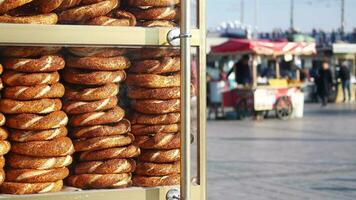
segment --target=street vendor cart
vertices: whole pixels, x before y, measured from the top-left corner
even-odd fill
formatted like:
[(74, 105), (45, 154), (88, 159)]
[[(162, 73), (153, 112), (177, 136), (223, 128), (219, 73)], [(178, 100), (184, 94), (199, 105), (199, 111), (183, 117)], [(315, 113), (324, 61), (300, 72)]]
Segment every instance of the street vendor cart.
[[(230, 107), (234, 108), (238, 119), (243, 119), (250, 116), (256, 116), (262, 118), (267, 115), (269, 111), (275, 111), (277, 118), (284, 120), (289, 119), (292, 117), (303, 117), (303, 105), (304, 103), (303, 94), (300, 89), (299, 76), (298, 71), (296, 77), (297, 80), (292, 80), (282, 79), (278, 60), (281, 56), (306, 55), (312, 55), (316, 53), (315, 44), (302, 42), (298, 43), (292, 42), (277, 42), (261, 40), (232, 39), (220, 45), (212, 47), (212, 54), (223, 55), (237, 55), (248, 54), (252, 55), (252, 82), (250, 85), (238, 86), (237, 88), (223, 92), (222, 99), (222, 103), (224, 107)], [(275, 69), (276, 75), (275, 79), (270, 79), (265, 83), (260, 85), (257, 81), (258, 76), (257, 69), (257, 57), (262, 57), (276, 60)]]

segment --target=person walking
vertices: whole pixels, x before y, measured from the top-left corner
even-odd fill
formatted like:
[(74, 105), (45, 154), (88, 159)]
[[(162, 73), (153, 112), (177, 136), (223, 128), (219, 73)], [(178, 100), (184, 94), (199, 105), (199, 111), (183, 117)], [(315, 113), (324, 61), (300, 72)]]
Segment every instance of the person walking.
[(332, 74), (329, 65), (329, 63), (325, 62), (323, 62), (322, 67), (319, 72), (318, 77), (317, 86), (319, 97), (321, 98), (322, 102), (322, 106), (326, 106), (328, 101), (333, 82)]
[(339, 77), (341, 80), (343, 92), (343, 100), (344, 102), (352, 100), (351, 99), (351, 74), (349, 69), (346, 63), (343, 63), (340, 68), (339, 75)]
[(228, 78), (234, 71), (235, 73), (235, 80), (238, 85), (243, 85), (250, 84), (252, 81), (252, 77), (251, 70), (249, 65), (249, 61), (250, 59), (249, 55), (246, 54), (242, 56), (242, 57), (233, 67), (228, 73), (227, 76)]

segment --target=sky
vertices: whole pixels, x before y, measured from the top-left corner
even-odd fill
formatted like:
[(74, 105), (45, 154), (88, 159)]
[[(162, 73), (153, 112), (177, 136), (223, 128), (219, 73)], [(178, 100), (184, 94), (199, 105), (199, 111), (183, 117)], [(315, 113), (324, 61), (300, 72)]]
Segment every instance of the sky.
[[(313, 28), (322, 29), (328, 31), (339, 29), (341, 22), (341, 0), (295, 0), (295, 27), (299, 30), (305, 32), (310, 32)], [(257, 18), (258, 31), (270, 31), (276, 28), (288, 29), (290, 25), (290, 4), (291, 0), (244, 0), (245, 4), (244, 20), (245, 24), (255, 25), (255, 1), (259, 2)], [(207, 26), (211, 28), (215, 27), (224, 21), (229, 21), (240, 20), (241, 0), (207, 0)], [(346, 30), (350, 31), (356, 28), (356, 0), (345, 0), (345, 6)]]

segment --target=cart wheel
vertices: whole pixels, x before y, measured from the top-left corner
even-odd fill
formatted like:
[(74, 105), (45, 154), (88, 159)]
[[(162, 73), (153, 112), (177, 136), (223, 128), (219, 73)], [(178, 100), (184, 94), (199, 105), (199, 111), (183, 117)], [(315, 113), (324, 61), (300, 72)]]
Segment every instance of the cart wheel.
[(286, 96), (282, 96), (284, 97), (280, 97), (277, 101), (275, 107), (277, 117), (282, 120), (286, 120), (290, 119), (291, 116), (293, 111), (293, 108), (291, 100)]
[(239, 101), (236, 106), (235, 109), (238, 121), (239, 120), (243, 120), (247, 118), (252, 116), (252, 112), (251, 111), (248, 107), (247, 101), (245, 99), (240, 101)]

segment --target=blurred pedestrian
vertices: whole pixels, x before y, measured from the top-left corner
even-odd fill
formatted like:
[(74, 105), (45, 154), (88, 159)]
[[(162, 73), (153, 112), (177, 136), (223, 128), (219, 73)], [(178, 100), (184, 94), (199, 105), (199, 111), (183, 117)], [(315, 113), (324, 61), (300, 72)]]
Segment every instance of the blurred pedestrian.
[(351, 73), (346, 63), (343, 63), (340, 68), (339, 75), (339, 77), (341, 80), (343, 92), (343, 100), (344, 102), (352, 100), (351, 99)]
[(250, 67), (249, 62), (250, 58), (249, 55), (246, 54), (242, 56), (242, 57), (233, 67), (228, 73), (227, 76), (228, 78), (234, 71), (235, 73), (235, 80), (238, 85), (242, 85), (251, 84), (252, 80), (252, 76)]
[(321, 98), (322, 102), (322, 106), (326, 106), (329, 98), (330, 92), (333, 86), (333, 80), (331, 71), (328, 62), (323, 62), (322, 67), (319, 71), (318, 76), (317, 86), (319, 97)]

